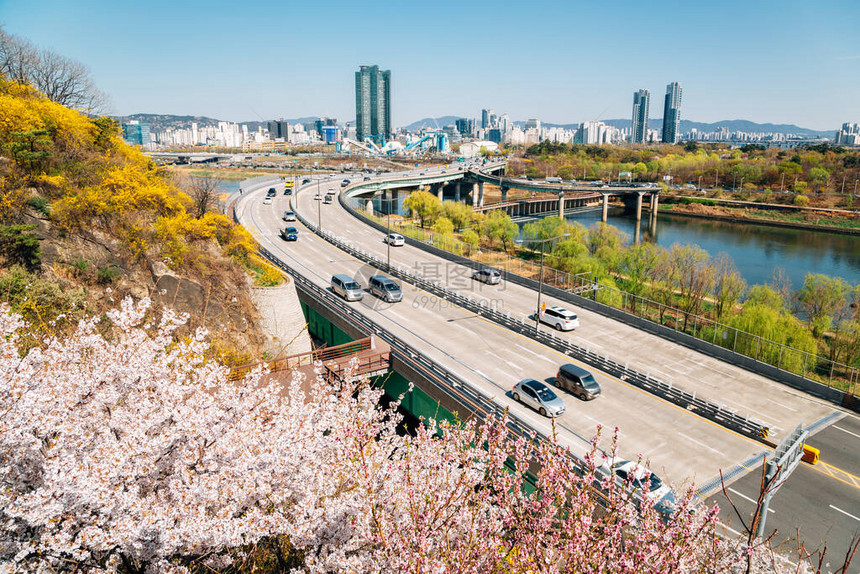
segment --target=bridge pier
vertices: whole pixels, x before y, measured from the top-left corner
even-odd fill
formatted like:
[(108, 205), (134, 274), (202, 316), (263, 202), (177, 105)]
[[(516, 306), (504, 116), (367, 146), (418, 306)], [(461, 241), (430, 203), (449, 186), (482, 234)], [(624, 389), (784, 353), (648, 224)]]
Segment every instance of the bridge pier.
[(651, 199), (650, 208), (650, 217), (652, 220), (656, 220), (658, 208), (659, 194), (657, 193), (651, 193), (650, 201)]
[[(443, 201), (444, 191), (444, 183), (438, 183), (440, 184), (436, 184), (436, 190), (437, 196), (440, 201)], [(641, 197), (640, 200), (641, 202)]]
[(478, 185), (478, 203), (479, 207), (483, 207), (484, 205), (483, 188), (483, 182), (480, 182), (476, 185)]
[(641, 220), (642, 207), (643, 201), (643, 192), (636, 192), (636, 207), (635, 220), (637, 224), (637, 228)]
[(501, 201), (506, 203), (507, 199), (507, 195), (508, 189), (503, 187), (500, 187), (501, 193)]
[(461, 184), (459, 180), (454, 183), (455, 191), (455, 200), (458, 202), (462, 201), (461, 200)]
[(608, 208), (609, 194), (604, 193), (602, 199), (602, 222), (606, 224), (608, 217)]
[(478, 206), (479, 197), (478, 188), (478, 183), (473, 183), (472, 186), (472, 205), (473, 209), (477, 208)]
[(564, 191), (560, 191), (558, 198), (559, 218), (564, 220), (565, 206), (565, 196)]

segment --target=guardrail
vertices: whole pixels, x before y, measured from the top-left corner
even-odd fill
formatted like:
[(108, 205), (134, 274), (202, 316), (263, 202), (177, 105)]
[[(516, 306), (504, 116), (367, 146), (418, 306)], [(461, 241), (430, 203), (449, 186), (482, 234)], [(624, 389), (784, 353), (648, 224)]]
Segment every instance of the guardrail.
[(627, 363), (622, 365), (606, 356), (601, 356), (566, 340), (556, 337), (554, 333), (536, 330), (526, 323), (526, 318), (516, 319), (509, 313), (503, 314), (488, 306), (485, 300), (477, 301), (441, 286), (440, 282), (432, 282), (399, 267), (391, 267), (381, 259), (356, 247), (349, 242), (317, 227), (315, 223), (306, 218), (293, 207), (298, 219), (315, 233), (347, 253), (416, 287), (497, 323), (515, 332), (526, 336), (648, 392), (732, 430), (760, 441), (766, 441), (770, 430), (763, 422), (754, 419), (748, 414), (742, 417), (734, 410), (675, 387), (671, 384), (629, 368)]

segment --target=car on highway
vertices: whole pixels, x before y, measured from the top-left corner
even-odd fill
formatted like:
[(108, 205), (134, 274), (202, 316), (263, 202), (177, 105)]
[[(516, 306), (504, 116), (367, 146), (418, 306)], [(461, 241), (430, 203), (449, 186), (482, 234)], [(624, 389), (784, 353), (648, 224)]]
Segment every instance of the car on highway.
[(311, 180), (307, 178), (301, 180), (303, 185), (306, 184), (310, 183)]
[(514, 385), (512, 392), (514, 400), (521, 402), (537, 410), (541, 415), (553, 418), (557, 417), (565, 412), (565, 404), (547, 385), (534, 379), (523, 379)]
[(369, 176), (364, 176), (363, 179), (363, 181), (370, 181), (371, 179), (371, 177)]
[(675, 509), (676, 501), (675, 495), (671, 488), (645, 466), (633, 461), (618, 461), (611, 464), (611, 470), (615, 477), (629, 489), (653, 501), (656, 510), (664, 517), (671, 517)]
[(559, 331), (569, 331), (579, 327), (579, 323), (577, 315), (573, 312), (559, 306), (547, 307), (540, 317), (540, 321), (553, 327)]
[(271, 188), (269, 188), (267, 192), (267, 197), (275, 197), (276, 193), (276, 189), (273, 187)]
[(263, 199), (263, 204), (266, 205), (271, 205), (273, 201), (273, 198), (269, 196), (268, 196)]
[(556, 375), (555, 383), (556, 387), (566, 390), (577, 396), (583, 400), (590, 400), (595, 398), (601, 394), (601, 389), (591, 373), (584, 369), (576, 365), (570, 364), (561, 365)]
[(296, 221), (296, 216), (294, 212), (290, 210), (286, 210), (283, 215), (282, 219), (285, 221)]
[(326, 195), (323, 201), (324, 204), (329, 204), (333, 203), (333, 195)]
[(501, 283), (501, 273), (497, 270), (489, 268), (485, 268), (474, 272), (472, 276), (473, 280), (479, 281), (489, 285), (495, 285)]
[(400, 234), (391, 232), (384, 238), (383, 242), (388, 244), (392, 246), (401, 246), (405, 245), (405, 238)]
[(341, 182), (341, 187), (345, 187), (349, 185), (351, 180), (345, 179)]
[(332, 291), (348, 301), (354, 301), (361, 300), (364, 294), (360, 284), (348, 275), (344, 274), (336, 274), (331, 279), (331, 285)]
[(400, 285), (390, 278), (380, 275), (372, 275), (369, 280), (369, 289), (371, 293), (389, 303), (398, 302), (402, 300), (403, 294)]
[(280, 234), (283, 240), (288, 241), (297, 241), (298, 237), (298, 231), (296, 227), (285, 227)]

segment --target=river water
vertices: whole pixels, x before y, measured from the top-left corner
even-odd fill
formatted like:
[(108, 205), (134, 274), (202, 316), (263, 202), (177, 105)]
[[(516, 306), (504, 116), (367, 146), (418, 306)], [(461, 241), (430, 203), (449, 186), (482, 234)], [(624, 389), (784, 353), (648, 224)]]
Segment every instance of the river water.
[[(721, 253), (729, 255), (749, 285), (770, 283), (775, 267), (782, 267), (790, 279), (794, 290), (801, 288), (806, 273), (818, 273), (842, 278), (854, 285), (860, 284), (860, 236), (751, 224), (745, 224), (664, 214), (658, 215), (655, 237), (648, 233), (648, 214), (646, 211), (640, 225), (640, 238), (644, 241), (653, 241), (667, 249), (676, 243), (698, 245), (714, 257)], [(635, 217), (631, 214), (625, 214), (623, 208), (610, 208), (608, 222), (626, 235), (627, 243), (632, 242), (635, 228)], [(588, 227), (600, 221), (602, 210), (596, 209), (568, 215), (567, 219)], [(408, 195), (401, 192), (398, 197), (397, 208), (391, 212), (404, 214), (403, 201)], [(385, 211), (379, 200), (374, 199), (374, 210)]]
[[(819, 273), (842, 278), (854, 285), (860, 284), (860, 237), (833, 233), (751, 224), (746, 224), (662, 214), (658, 215), (655, 237), (651, 237), (648, 231), (648, 214), (644, 213), (640, 228), (641, 238), (667, 248), (676, 243), (698, 245), (714, 257), (723, 252), (730, 256), (749, 285), (769, 283), (775, 267), (782, 267), (791, 280), (793, 289), (801, 288), (806, 273)], [(635, 216), (624, 214), (622, 209), (610, 210), (607, 222), (625, 233), (629, 244), (635, 231)], [(568, 220), (578, 222), (588, 227), (601, 220), (601, 209), (569, 215)]]

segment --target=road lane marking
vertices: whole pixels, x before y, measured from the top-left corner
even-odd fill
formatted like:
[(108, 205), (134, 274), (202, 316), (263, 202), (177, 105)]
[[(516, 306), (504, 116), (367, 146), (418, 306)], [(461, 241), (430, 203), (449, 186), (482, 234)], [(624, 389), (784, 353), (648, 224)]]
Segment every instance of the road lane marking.
[(705, 448), (722, 456), (726, 454), (704, 443), (692, 438), (689, 434), (685, 434), (686, 438), (691, 441)]
[(860, 438), (860, 434), (855, 433), (847, 430), (834, 424), (835, 425), (831, 425), (831, 427), (851, 435), (855, 437)]
[(860, 489), (860, 477), (854, 475), (848, 472), (821, 461), (819, 464), (812, 467), (816, 470), (839, 481), (856, 488)]
[[(738, 496), (750, 502), (755, 505), (759, 504), (758, 503), (757, 501), (750, 498), (734, 489), (728, 486), (728, 490), (732, 492)], [(772, 513), (776, 512), (772, 509), (768, 508), (768, 512)]]
[(836, 507), (831, 504), (830, 503), (829, 507), (859, 522), (860, 522), (860, 518), (841, 509)]

